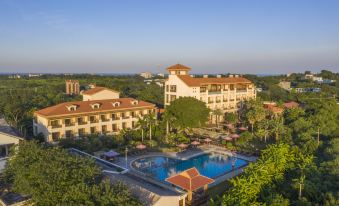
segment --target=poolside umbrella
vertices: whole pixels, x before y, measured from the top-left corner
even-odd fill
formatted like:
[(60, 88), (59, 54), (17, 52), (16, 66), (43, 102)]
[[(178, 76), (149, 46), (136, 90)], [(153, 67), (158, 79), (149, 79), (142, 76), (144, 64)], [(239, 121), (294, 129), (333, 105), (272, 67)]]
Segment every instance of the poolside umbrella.
[(248, 129), (245, 127), (239, 127), (238, 129), (241, 131), (246, 131)]
[(109, 151), (104, 153), (104, 157), (105, 156), (109, 158), (112, 158), (118, 156), (119, 155), (121, 155), (113, 150), (111, 150)]
[(226, 126), (228, 129), (232, 129), (233, 128), (233, 124), (226, 124)]
[(179, 148), (183, 149), (187, 147), (189, 145), (182, 143), (176, 146), (180, 147)]
[(230, 137), (234, 139), (236, 139), (240, 137), (238, 134), (231, 134)]
[(206, 139), (203, 140), (208, 143), (212, 141), (210, 138), (206, 138)]
[(146, 145), (140, 144), (136, 146), (136, 148), (141, 150), (146, 148)]
[(226, 141), (232, 141), (232, 138), (228, 136), (224, 136), (222, 139)]
[(192, 145), (196, 146), (200, 144), (201, 143), (197, 141), (193, 141), (192, 143), (191, 141), (191, 145)]

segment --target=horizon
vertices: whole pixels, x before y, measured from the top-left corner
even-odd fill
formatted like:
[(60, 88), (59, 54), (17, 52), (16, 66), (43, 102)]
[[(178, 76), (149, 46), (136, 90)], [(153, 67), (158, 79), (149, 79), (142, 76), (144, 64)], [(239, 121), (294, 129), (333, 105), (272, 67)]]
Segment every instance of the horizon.
[(181, 63), (192, 68), (192, 74), (223, 74), (227, 73), (250, 74), (274, 74), (301, 73), (305, 71), (319, 72), (324, 69), (339, 73), (339, 23), (339, 1), (331, 0), (270, 1), (266, 0), (258, 1), (243, 0), (239, 1), (183, 1), (159, 2), (151, 0), (139, 1), (98, 1), (80, 0), (40, 1), (0, 0), (0, 73), (79, 73), (134, 74), (146, 71), (154, 73), (166, 73), (165, 68), (176, 63)]

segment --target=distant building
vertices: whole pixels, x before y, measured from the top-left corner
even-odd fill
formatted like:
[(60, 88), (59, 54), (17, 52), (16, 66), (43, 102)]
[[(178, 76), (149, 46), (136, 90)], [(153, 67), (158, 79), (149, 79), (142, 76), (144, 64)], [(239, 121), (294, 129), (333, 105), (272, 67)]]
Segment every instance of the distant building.
[(143, 81), (148, 85), (152, 84), (150, 83), (155, 83), (156, 84), (160, 87), (163, 87), (165, 82), (165, 80), (163, 79), (147, 79)]
[(21, 75), (17, 74), (13, 74), (15, 75), (9, 75), (8, 78), (13, 79), (20, 79), (21, 77)]
[(161, 73), (158, 73), (157, 76), (164, 77), (165, 77), (165, 74)]
[(108, 99), (118, 99), (120, 95), (120, 93), (111, 89), (110, 89), (103, 87), (95, 87), (92, 89), (87, 90), (83, 92), (82, 91), (83, 101), (101, 100)]
[(77, 80), (66, 80), (66, 94), (71, 95), (76, 95), (80, 94), (80, 88), (79, 81)]
[(155, 105), (147, 102), (129, 98), (121, 98), (117, 99), (110, 99), (86, 101), (66, 102), (34, 112), (33, 129), (35, 135), (42, 133), (44, 136), (47, 142), (58, 142), (61, 138), (82, 137), (92, 134), (116, 134), (125, 129), (136, 129), (138, 120), (148, 114), (153, 113), (157, 114), (157, 110)]
[(40, 77), (42, 75), (40, 74), (28, 74), (28, 77), (31, 78), (36, 77)]
[(278, 86), (285, 90), (290, 91), (291, 89), (291, 82), (286, 81), (283, 81), (279, 82)]
[(321, 92), (321, 88), (293, 88), (292, 91), (295, 91), (297, 93), (312, 92), (316, 93)]
[(146, 79), (152, 78), (153, 76), (154, 75), (150, 72), (144, 72), (140, 73), (140, 76)]

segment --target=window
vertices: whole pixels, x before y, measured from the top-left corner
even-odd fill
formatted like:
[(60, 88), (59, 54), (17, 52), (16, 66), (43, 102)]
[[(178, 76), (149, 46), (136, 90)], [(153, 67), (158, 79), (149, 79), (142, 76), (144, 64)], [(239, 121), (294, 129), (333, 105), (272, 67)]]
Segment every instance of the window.
[(120, 102), (116, 102), (112, 103), (113, 107), (119, 107), (120, 106)]
[(58, 141), (60, 138), (60, 132), (53, 132), (52, 135), (52, 140), (54, 141)]
[(135, 121), (132, 121), (132, 128), (135, 128)]
[(134, 111), (130, 112), (131, 116), (134, 117), (136, 116)]
[(117, 120), (118, 118), (117, 114), (116, 113), (112, 113), (114, 114), (111, 114), (111, 117), (113, 120)]
[(234, 84), (231, 84), (230, 86), (230, 90), (234, 90)]
[(85, 129), (83, 128), (79, 129), (78, 130), (78, 136), (82, 137), (83, 136), (85, 135)]
[(124, 122), (123, 121), (122, 126), (123, 129), (127, 129), (127, 124), (128, 123)]
[(166, 103), (169, 103), (169, 96), (170, 95), (166, 94)]
[(100, 117), (102, 121), (108, 121), (108, 118), (107, 120), (106, 115), (101, 115)]
[(118, 130), (117, 124), (112, 124), (112, 130), (113, 132), (117, 132)]
[(213, 98), (212, 97), (208, 97), (208, 103), (213, 103)]
[(169, 92), (169, 85), (166, 85), (166, 92)]
[(206, 87), (200, 87), (200, 91), (201, 93), (206, 92)]
[(90, 130), (91, 134), (95, 134), (96, 132), (96, 127), (91, 127)]
[(65, 133), (65, 137), (68, 138), (72, 137), (73, 135), (72, 134), (72, 130), (66, 130)]
[(107, 131), (107, 125), (103, 125), (102, 128), (102, 133), (104, 133), (104, 135)]
[(171, 85), (170, 88), (170, 92), (176, 92), (176, 85)]
[(97, 122), (96, 118), (94, 117), (96, 116), (90, 116), (90, 122), (93, 123)]
[(170, 101), (172, 101), (176, 100), (176, 95), (170, 95)]
[(65, 119), (65, 125), (67, 126), (71, 126), (72, 125), (71, 120), (72, 119)]

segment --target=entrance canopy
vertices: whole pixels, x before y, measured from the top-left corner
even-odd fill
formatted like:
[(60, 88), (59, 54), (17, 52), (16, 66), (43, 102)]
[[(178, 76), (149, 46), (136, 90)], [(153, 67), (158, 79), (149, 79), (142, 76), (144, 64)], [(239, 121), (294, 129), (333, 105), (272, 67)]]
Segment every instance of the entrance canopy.
[(205, 176), (200, 175), (199, 171), (194, 167), (177, 174), (166, 179), (166, 181), (181, 188), (189, 191), (193, 191), (195, 190), (203, 187), (214, 182), (214, 180)]

